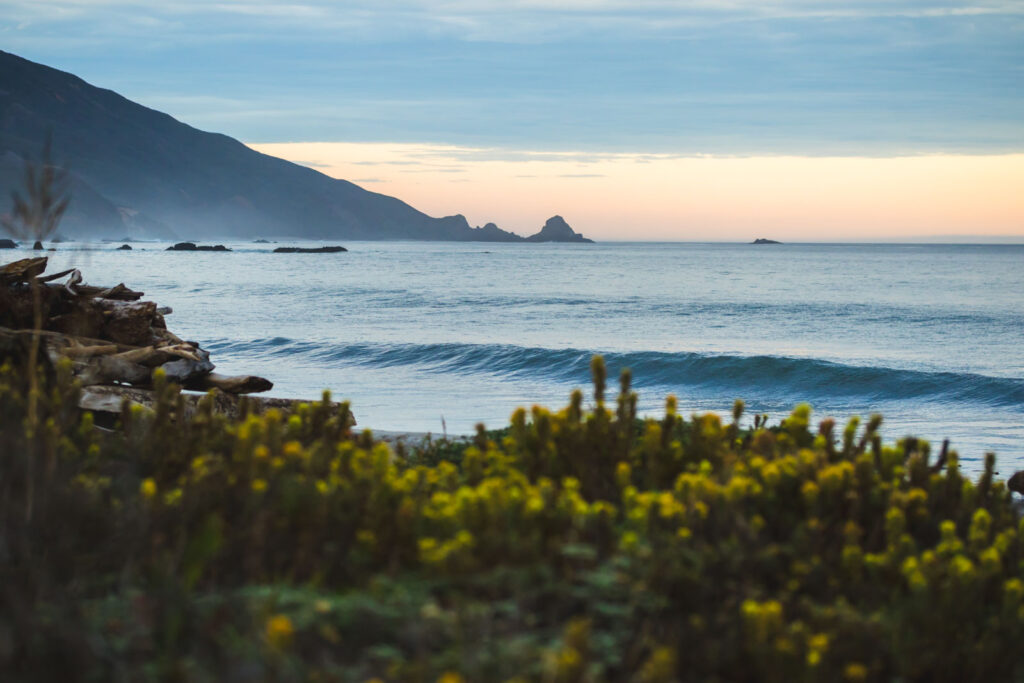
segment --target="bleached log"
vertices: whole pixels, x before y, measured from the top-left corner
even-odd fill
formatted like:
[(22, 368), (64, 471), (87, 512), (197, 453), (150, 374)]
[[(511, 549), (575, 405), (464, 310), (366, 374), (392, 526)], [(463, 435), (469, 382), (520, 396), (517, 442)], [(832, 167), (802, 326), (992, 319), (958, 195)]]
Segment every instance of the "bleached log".
[(81, 358), (116, 354), (119, 346), (111, 344), (109, 345), (92, 345), (88, 346), (74, 345), (62, 349), (58, 349), (61, 354), (71, 358)]
[(118, 353), (116, 357), (150, 367), (156, 367), (180, 359), (188, 360), (198, 363), (208, 360), (208, 355), (201, 354), (195, 347), (186, 344), (159, 346), (148, 346)]
[(112, 356), (99, 356), (82, 365), (77, 375), (78, 380), (85, 386), (119, 383), (146, 386), (150, 385), (152, 372), (150, 368)]
[[(150, 390), (120, 386), (90, 386), (83, 388), (79, 401), (79, 407), (86, 410), (114, 415), (120, 414), (122, 402), (127, 399), (130, 404), (137, 404), (152, 409), (155, 405), (155, 393)], [(215, 390), (212, 394), (213, 408), (215, 413), (234, 418), (240, 416), (240, 407), (244, 401), (251, 413), (262, 414), (271, 409), (275, 409), (287, 415), (295, 411), (299, 405), (310, 402), (301, 400), (242, 396), (236, 396)], [(199, 401), (205, 398), (203, 394), (182, 393), (185, 410), (184, 418), (190, 418), (197, 412)], [(350, 426), (356, 426), (356, 420), (350, 417)]]
[(74, 297), (79, 295), (75, 288), (78, 285), (82, 283), (83, 277), (80, 271), (75, 268), (71, 273), (67, 283), (65, 283), (64, 288), (65, 291)]

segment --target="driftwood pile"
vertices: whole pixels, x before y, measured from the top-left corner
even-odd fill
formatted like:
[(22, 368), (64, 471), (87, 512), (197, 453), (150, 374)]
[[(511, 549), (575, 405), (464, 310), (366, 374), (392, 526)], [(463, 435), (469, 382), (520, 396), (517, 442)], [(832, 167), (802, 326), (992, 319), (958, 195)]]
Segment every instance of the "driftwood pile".
[[(216, 373), (209, 353), (195, 342), (183, 340), (167, 329), (165, 318), (172, 310), (142, 299), (144, 293), (132, 290), (122, 284), (107, 288), (85, 284), (80, 270), (72, 269), (46, 276), (47, 257), (22, 259), (0, 266), (0, 348), (27, 347), (26, 341), (35, 334), (37, 310), (40, 315), (39, 332), (47, 360), (54, 364), (62, 358), (71, 359), (74, 374), (85, 388), (81, 407), (92, 410), (118, 411), (122, 398), (147, 405), (154, 370), (161, 368), (166, 377), (186, 389), (202, 391), (216, 390), (217, 411), (232, 414), (238, 409), (238, 395), (268, 391), (274, 386), (269, 380), (256, 376), (226, 376)], [(288, 409), (298, 402), (279, 399), (252, 399), (247, 408), (260, 412), (269, 407)]]

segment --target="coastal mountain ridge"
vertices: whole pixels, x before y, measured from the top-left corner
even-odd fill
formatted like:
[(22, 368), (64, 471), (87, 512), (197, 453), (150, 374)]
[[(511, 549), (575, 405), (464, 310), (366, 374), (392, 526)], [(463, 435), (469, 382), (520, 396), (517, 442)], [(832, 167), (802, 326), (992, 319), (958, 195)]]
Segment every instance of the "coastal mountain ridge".
[(510, 242), (538, 241), (544, 230), (527, 239), (490, 223), (473, 229), (463, 215), (431, 217), (400, 200), (254, 150), (225, 135), (198, 130), (165, 114), (131, 101), (110, 90), (98, 88), (73, 75), (0, 51), (0, 194), (4, 199), (22, 186), (25, 160), (37, 161), (47, 138), (52, 140), (52, 158), (68, 168), (71, 203), (60, 228), (64, 237), (81, 238), (248, 239), (260, 235), (299, 239), (393, 240), (397, 239)]

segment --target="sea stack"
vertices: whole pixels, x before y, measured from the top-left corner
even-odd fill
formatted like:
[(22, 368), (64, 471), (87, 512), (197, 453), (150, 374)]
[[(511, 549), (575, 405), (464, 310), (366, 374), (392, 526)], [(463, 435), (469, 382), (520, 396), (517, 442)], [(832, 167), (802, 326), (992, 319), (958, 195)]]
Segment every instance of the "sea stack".
[(527, 242), (561, 242), (584, 243), (593, 243), (593, 240), (586, 238), (581, 234), (575, 232), (561, 216), (557, 215), (548, 219), (540, 232), (526, 238)]

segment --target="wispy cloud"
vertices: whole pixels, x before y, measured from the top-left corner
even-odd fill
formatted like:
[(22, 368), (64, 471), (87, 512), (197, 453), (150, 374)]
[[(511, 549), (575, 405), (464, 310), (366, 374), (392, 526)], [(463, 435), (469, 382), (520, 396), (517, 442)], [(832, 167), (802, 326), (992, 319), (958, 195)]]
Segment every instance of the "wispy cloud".
[(294, 4), (261, 0), (1, 0), (0, 33), (4, 48), (69, 71), (196, 125), (250, 140), (338, 140), (448, 143), (473, 150), (458, 153), (468, 160), (488, 155), (487, 149), (581, 150), (580, 155), (642, 150), (690, 154), (885, 154), (1024, 150), (1024, 98), (1020, 86), (1024, 57), (1024, 3), (1019, 0), (858, 0), (840, 3), (829, 0), (508, 0), (498, 3), (491, 0), (303, 0)]

